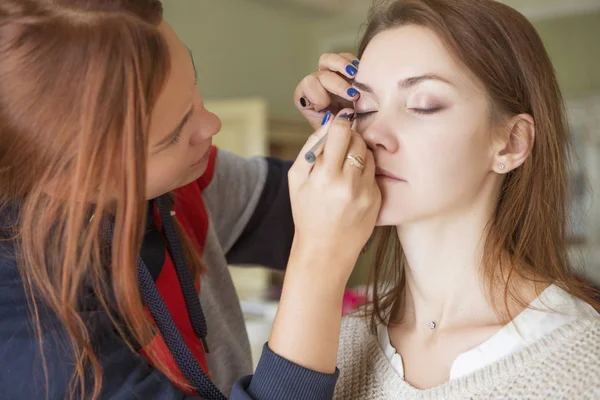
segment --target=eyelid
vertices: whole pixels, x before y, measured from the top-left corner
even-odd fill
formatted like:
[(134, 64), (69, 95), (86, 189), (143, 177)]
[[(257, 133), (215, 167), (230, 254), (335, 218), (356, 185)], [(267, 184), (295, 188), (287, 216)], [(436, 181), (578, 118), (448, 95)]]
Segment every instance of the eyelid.
[(409, 108), (407, 109), (411, 111), (420, 114), (433, 114), (437, 112), (441, 111), (446, 107), (440, 106), (434, 106), (436, 107), (432, 107), (426, 108), (428, 107), (420, 108)]

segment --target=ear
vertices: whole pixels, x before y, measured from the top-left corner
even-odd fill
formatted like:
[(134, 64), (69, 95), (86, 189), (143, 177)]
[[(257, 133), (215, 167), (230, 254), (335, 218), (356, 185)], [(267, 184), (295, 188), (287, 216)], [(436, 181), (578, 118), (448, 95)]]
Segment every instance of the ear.
[(533, 117), (528, 114), (520, 114), (511, 118), (506, 125), (502, 133), (495, 142), (494, 149), (493, 165), (491, 167), (492, 171), (501, 174), (509, 172), (521, 166), (530, 155), (535, 141), (535, 125)]

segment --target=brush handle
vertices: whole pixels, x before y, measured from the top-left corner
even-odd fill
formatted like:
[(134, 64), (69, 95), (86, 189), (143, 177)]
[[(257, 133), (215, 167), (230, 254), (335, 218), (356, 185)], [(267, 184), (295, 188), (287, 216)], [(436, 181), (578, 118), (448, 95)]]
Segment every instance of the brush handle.
[(309, 163), (313, 163), (317, 160), (316, 159), (322, 152), (323, 145), (326, 139), (327, 135), (326, 133), (305, 155), (305, 160)]

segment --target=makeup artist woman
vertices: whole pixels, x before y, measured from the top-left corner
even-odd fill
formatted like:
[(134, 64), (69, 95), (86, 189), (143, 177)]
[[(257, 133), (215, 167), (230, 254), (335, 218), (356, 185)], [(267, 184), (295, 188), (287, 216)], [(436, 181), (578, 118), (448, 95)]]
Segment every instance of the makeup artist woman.
[[(334, 55), (322, 61), (322, 71), (302, 81), (296, 101), (318, 130), (305, 146), (305, 153), (328, 131), (328, 139), (313, 165), (305, 162), (303, 153), (288, 173), (288, 165), (274, 160), (239, 158), (211, 147), (211, 137), (221, 129), (218, 117), (206, 110), (196, 84), (190, 53), (162, 17), (161, 2), (154, 0), (2, 0), (0, 10), (0, 399), (225, 399), (330, 399), (337, 379), (335, 366), (343, 290), (355, 261), (372, 230), (380, 203), (372, 156), (361, 139), (350, 131), (351, 110), (340, 110), (346, 117), (314, 111), (343, 106), (352, 96), (342, 75), (349, 79), (357, 72), (352, 59)], [(288, 269), (275, 326), (253, 377), (239, 378), (251, 373), (250, 351), (240, 308), (226, 267), (228, 263), (258, 264)], [(327, 90), (339, 95), (331, 105)]]

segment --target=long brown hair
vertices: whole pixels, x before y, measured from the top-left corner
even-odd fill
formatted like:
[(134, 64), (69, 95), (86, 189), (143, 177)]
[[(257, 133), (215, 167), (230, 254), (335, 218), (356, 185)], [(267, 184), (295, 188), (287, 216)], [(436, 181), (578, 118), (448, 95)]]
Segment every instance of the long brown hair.
[[(516, 10), (494, 0), (397, 0), (378, 2), (372, 7), (358, 53), (361, 57), (369, 43), (377, 34), (389, 29), (412, 24), (429, 28), (439, 36), (446, 46), (485, 86), (492, 108), (493, 122), (498, 122), (502, 116), (512, 116), (524, 113), (532, 115), (535, 121), (536, 136), (532, 152), (523, 165), (507, 174), (503, 182), (495, 213), (489, 224), (485, 241), (481, 272), (490, 294), (490, 298), (499, 316), (510, 320), (509, 299), (515, 300), (523, 306), (527, 305), (514, 284), (518, 279), (531, 279), (543, 283), (554, 283), (571, 293), (598, 307), (591, 298), (589, 287), (575, 277), (568, 255), (567, 244), (567, 188), (570, 145), (563, 101), (551, 61), (540, 38), (532, 24)], [(405, 290), (404, 257), (395, 227), (380, 227), (374, 233), (374, 265), (369, 279), (373, 287), (373, 301), (369, 312), (371, 329), (375, 330), (377, 325), (388, 321), (398, 300), (404, 297)], [(495, 304), (493, 292), (498, 289), (495, 281), (501, 271), (505, 310)]]
[[(98, 398), (102, 385), (102, 370), (90, 339), (90, 334), (80, 313), (82, 297), (90, 288), (125, 342), (134, 350), (134, 344), (148, 344), (154, 333), (154, 327), (143, 306), (137, 282), (136, 262), (143, 237), (147, 209), (146, 194), (146, 167), (150, 114), (170, 72), (170, 53), (158, 26), (162, 19), (162, 6), (160, 0), (3, 0), (0, 6), (0, 206), (18, 204), (18, 219), (14, 228), (20, 270), (41, 352), (46, 383), (48, 376), (44, 354), (39, 309), (41, 301), (56, 313), (68, 333), (76, 367), (68, 393), (87, 397), (84, 383), (91, 366), (94, 380), (91, 398)], [(115, 220), (110, 265), (106, 265), (101, 223), (108, 214)], [(187, 386), (175, 377), (150, 348), (147, 354), (154, 365), (180, 386)], [(189, 264), (193, 272), (199, 272), (199, 258), (191, 257)], [(184, 237), (185, 254), (195, 254)]]

